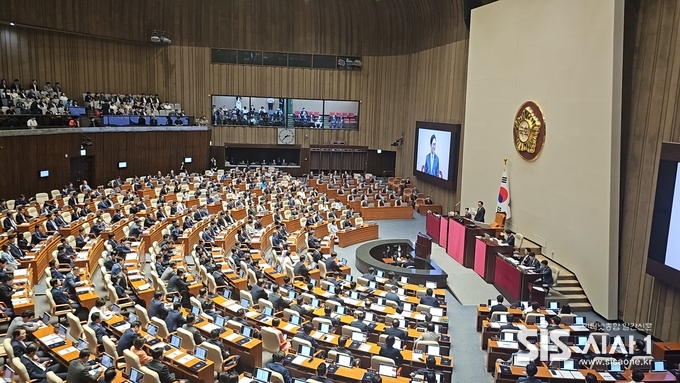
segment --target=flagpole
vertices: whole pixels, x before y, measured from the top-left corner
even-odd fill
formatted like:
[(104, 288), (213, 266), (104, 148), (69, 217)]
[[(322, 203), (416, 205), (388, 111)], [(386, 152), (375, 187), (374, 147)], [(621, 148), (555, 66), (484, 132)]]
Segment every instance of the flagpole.
[(506, 168), (508, 159), (506, 158), (504, 158), (504, 171), (506, 171)]

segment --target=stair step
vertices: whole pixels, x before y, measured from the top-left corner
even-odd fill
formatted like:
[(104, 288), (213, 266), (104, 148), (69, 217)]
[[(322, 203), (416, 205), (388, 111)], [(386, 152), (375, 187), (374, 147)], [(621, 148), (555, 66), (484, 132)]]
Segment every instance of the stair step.
[(573, 293), (582, 293), (583, 289), (578, 285), (574, 286), (566, 286), (560, 285), (553, 288), (556, 290), (562, 293), (568, 292)]
[(580, 284), (577, 279), (576, 281), (575, 279), (573, 280), (559, 280), (558, 284), (557, 284), (556, 288), (558, 288), (562, 286), (580, 286)]
[(588, 303), (588, 297), (582, 294), (565, 294), (564, 297), (568, 300), (570, 305), (573, 303)]

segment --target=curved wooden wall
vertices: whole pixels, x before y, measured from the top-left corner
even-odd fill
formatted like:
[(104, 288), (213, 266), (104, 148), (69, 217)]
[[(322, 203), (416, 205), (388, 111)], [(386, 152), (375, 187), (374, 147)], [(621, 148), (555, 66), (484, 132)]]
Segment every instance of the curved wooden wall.
[(621, 242), (619, 303), (620, 317), (623, 321), (631, 323), (652, 323), (651, 334), (667, 341), (680, 341), (680, 290), (657, 280), (646, 274), (646, 264), (661, 143), (665, 141), (680, 142), (680, 92), (680, 38), (680, 3), (673, 0), (636, 0), (627, 2), (626, 15), (626, 35), (624, 41), (624, 98), (622, 125), (622, 179)]
[(62, 0), (40, 3), (38, 11), (34, 2), (10, 2), (3, 6), (0, 19), (8, 22), (119, 40), (149, 42), (152, 29), (165, 30), (174, 45), (282, 51), (289, 52), (366, 55), (392, 55), (416, 52), (467, 38), (468, 32), (463, 22), (463, 0), (289, 0), (259, 0), (255, 1), (227, 0), (180, 1), (172, 0), (103, 0), (99, 1)]

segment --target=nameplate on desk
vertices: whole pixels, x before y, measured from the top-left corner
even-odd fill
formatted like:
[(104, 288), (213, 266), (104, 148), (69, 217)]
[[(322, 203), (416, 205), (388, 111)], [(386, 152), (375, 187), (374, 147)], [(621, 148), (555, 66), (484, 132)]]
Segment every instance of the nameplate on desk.
[(132, 242), (131, 245), (132, 247), (136, 247), (140, 245), (142, 243), (138, 241), (134, 241), (136, 242)]
[(499, 329), (500, 327), (500, 323), (496, 322), (491, 322), (489, 323), (489, 327), (490, 327), (494, 329)]
[(128, 275), (128, 278), (129, 280), (134, 282), (135, 281), (142, 280), (145, 278), (141, 275)]
[(242, 336), (241, 335), (236, 333), (232, 333), (226, 337), (226, 340), (231, 341), (235, 341), (233, 340), (237, 339)]
[(603, 379), (605, 381), (615, 381), (616, 379), (608, 373), (606, 372), (599, 372), (599, 374)]
[(316, 339), (321, 339), (324, 335), (324, 333), (318, 331), (316, 332), (311, 336)]
[(78, 351), (75, 347), (71, 346), (64, 349), (58, 351), (59, 356), (63, 356), (73, 352), (77, 352)]
[(379, 311), (383, 311), (385, 310), (385, 306), (381, 306), (374, 303), (370, 305), (370, 309), (373, 310)]
[(192, 361), (196, 360), (196, 358), (191, 355), (186, 355), (176, 360), (177, 363), (186, 364)]
[(172, 359), (173, 359), (182, 354), (183, 354), (183, 351), (179, 350), (175, 350), (165, 355), (167, 358)]

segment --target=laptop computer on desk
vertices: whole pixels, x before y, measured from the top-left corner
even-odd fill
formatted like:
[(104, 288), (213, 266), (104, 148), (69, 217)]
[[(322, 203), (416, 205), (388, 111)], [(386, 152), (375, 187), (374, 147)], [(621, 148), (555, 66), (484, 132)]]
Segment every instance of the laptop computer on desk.
[(361, 346), (361, 344), (365, 343), (366, 341), (366, 334), (359, 332), (353, 332), (351, 338), (352, 341), (348, 348), (355, 349)]
[(206, 349), (199, 346), (197, 346), (194, 354), (200, 361), (190, 367), (191, 370), (196, 371), (197, 371), (206, 366), (207, 355), (207, 351)]

